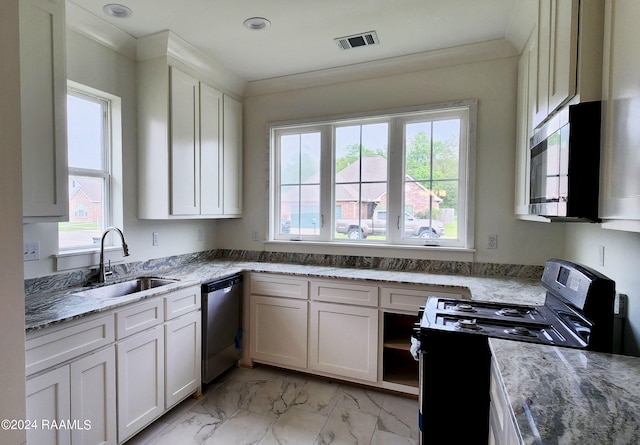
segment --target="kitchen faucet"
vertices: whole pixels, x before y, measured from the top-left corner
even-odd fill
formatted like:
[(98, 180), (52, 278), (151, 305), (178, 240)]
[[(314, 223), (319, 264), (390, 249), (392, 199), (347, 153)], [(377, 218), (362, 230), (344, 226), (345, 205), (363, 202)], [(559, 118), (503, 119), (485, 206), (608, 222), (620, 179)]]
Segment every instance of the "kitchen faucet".
[(123, 233), (119, 228), (111, 226), (106, 228), (103, 233), (101, 238), (100, 259), (98, 275), (98, 283), (105, 283), (107, 275), (110, 275), (114, 272), (110, 270), (110, 260), (109, 263), (109, 271), (105, 270), (104, 259), (104, 241), (107, 234), (111, 231), (115, 231), (119, 234), (122, 241), (123, 257), (129, 256), (128, 244), (126, 244)]

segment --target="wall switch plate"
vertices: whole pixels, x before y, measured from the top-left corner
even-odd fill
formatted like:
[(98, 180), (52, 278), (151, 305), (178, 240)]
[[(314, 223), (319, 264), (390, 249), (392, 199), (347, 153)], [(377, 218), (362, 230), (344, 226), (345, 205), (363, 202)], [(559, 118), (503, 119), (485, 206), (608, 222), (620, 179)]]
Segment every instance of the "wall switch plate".
[(152, 235), (152, 245), (154, 246), (158, 246), (159, 244), (159, 233), (157, 232), (153, 232)]
[(487, 248), (490, 249), (497, 249), (498, 245), (498, 235), (496, 234), (490, 234), (488, 238), (488, 243)]
[(257, 231), (252, 231), (252, 241), (259, 241), (259, 235)]
[(605, 246), (601, 245), (598, 248), (598, 265), (600, 266), (604, 266), (605, 258)]
[(24, 261), (34, 261), (40, 259), (40, 253), (39, 251), (40, 247), (40, 243), (36, 241), (37, 242), (24, 242), (24, 250), (23, 248), (24, 256)]

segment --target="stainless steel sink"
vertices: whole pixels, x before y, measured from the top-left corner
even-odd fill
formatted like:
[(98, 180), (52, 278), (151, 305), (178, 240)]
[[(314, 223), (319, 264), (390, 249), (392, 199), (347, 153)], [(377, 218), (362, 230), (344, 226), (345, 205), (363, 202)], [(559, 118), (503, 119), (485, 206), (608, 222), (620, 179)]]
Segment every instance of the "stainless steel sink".
[(140, 277), (140, 278), (113, 284), (109, 284), (99, 287), (74, 293), (74, 295), (98, 298), (116, 298), (125, 296), (155, 288), (172, 284), (179, 280), (150, 277)]

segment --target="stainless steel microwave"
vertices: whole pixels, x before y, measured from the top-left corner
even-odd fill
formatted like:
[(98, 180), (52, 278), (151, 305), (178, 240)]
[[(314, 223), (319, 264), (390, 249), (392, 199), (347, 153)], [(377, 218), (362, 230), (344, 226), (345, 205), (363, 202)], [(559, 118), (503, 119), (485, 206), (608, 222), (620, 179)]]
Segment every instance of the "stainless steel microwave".
[(530, 188), (529, 213), (560, 221), (598, 221), (600, 145), (601, 101), (566, 106), (553, 115), (545, 124), (536, 130), (530, 140)]

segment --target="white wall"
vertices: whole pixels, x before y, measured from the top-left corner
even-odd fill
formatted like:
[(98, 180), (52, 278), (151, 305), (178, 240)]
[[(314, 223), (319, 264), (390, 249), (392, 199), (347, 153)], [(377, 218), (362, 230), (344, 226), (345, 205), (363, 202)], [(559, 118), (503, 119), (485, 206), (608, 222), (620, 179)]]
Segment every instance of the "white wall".
[[(599, 224), (576, 224), (567, 227), (566, 258), (597, 270), (615, 281), (617, 291), (628, 295), (627, 320), (625, 324), (624, 343), (624, 353), (633, 355), (640, 356), (640, 275), (639, 271), (640, 259), (640, 233), (624, 232), (612, 230), (602, 229)], [(599, 266), (599, 246), (605, 246), (604, 266)]]
[[(116, 253), (113, 258), (129, 262), (212, 249), (215, 245), (216, 222), (211, 220), (193, 221), (160, 221), (138, 220), (137, 215), (137, 182), (136, 81), (136, 65), (135, 61), (72, 30), (67, 28), (67, 75), (69, 79), (118, 96), (122, 98), (123, 146), (123, 174), (124, 206), (123, 230), (132, 255), (124, 260)], [(40, 261), (25, 262), (25, 278), (47, 275), (56, 272), (56, 263), (53, 255), (57, 253), (57, 224), (28, 224), (24, 226), (24, 241), (40, 241)], [(159, 232), (159, 246), (152, 246), (152, 232)], [(204, 230), (204, 240), (198, 241), (198, 229)]]
[[(25, 419), (25, 371), (24, 290), (22, 276), (22, 215), (20, 95), (18, 16), (18, 0), (3, 0), (0, 4), (0, 52), (2, 59), (0, 66), (0, 134), (0, 150), (2, 157), (0, 164), (0, 207), (2, 214), (0, 221), (0, 244), (2, 248), (0, 252), (0, 324), (2, 331), (0, 338), (0, 419)], [(17, 445), (25, 442), (26, 438), (24, 430), (0, 430), (0, 442), (9, 445)]]
[[(380, 77), (257, 95), (244, 98), (244, 157), (245, 161), (244, 218), (239, 221), (220, 221), (217, 247), (256, 250), (277, 250), (282, 246), (251, 240), (252, 231), (257, 231), (263, 241), (267, 235), (268, 219), (268, 140), (266, 128), (268, 122), (317, 117), (339, 114), (364, 112), (465, 99), (478, 99), (477, 165), (475, 190), (476, 196), (476, 248), (474, 261), (541, 265), (551, 256), (562, 256), (564, 249), (564, 228), (562, 224), (541, 224), (516, 220), (513, 214), (516, 110), (517, 56), (471, 63), (454, 62), (448, 66)], [(389, 251), (380, 249), (358, 253), (353, 247), (341, 250), (323, 246), (306, 246), (297, 242), (293, 250), (311, 253), (339, 253), (420, 258), (457, 259), (455, 255), (444, 256), (434, 251)], [(499, 234), (498, 250), (486, 250), (488, 234)]]

